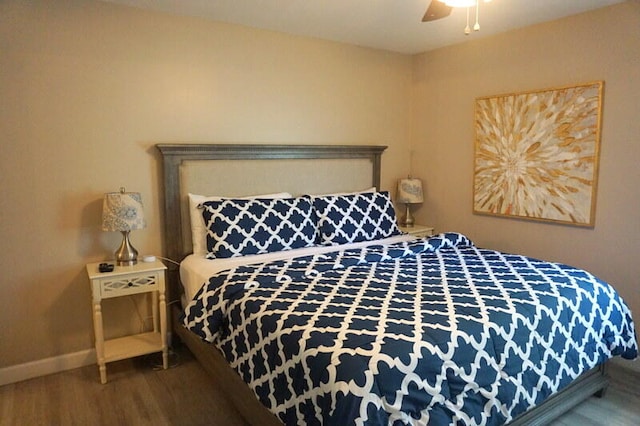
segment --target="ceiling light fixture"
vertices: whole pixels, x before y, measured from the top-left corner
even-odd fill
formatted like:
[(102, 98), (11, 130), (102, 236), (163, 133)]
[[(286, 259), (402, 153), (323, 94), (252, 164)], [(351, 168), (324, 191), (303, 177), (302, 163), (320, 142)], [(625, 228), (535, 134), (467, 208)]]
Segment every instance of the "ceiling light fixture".
[[(479, 8), (480, 0), (438, 0), (442, 3), (450, 7), (467, 7), (467, 24), (464, 31), (465, 35), (469, 35), (471, 33), (470, 20), (470, 8), (475, 6), (475, 23), (473, 27), (473, 31), (479, 31), (480, 27), (479, 22)], [(486, 3), (492, 0), (482, 0)]]

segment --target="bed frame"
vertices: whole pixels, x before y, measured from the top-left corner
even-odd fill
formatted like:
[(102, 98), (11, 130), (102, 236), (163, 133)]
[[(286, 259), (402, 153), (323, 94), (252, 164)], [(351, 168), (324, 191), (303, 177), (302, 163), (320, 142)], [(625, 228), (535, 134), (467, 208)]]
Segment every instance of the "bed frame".
[[(230, 193), (211, 192), (203, 194), (230, 195), (249, 195), (258, 193), (287, 191), (296, 194), (295, 184), (302, 182), (317, 182), (333, 175), (333, 163), (319, 167), (320, 171), (311, 171), (306, 162), (336, 161), (339, 168), (359, 169), (363, 162), (370, 164), (370, 175), (365, 176), (364, 182), (380, 189), (381, 156), (387, 146), (341, 145), (241, 145), (219, 144), (156, 144), (162, 156), (164, 192), (164, 252), (168, 258), (179, 261), (191, 252), (189, 228), (186, 215), (187, 192), (192, 192), (193, 182), (185, 184), (188, 168), (202, 162), (211, 163), (213, 169), (224, 164), (226, 168), (225, 177), (231, 183), (249, 176), (255, 171), (262, 174), (258, 180), (244, 179), (244, 188), (229, 188)], [(185, 344), (215, 381), (222, 384), (226, 390), (225, 394), (249, 425), (281, 425), (280, 420), (261, 404), (252, 391), (228, 364), (219, 350), (213, 345), (204, 342), (182, 326), (178, 319), (181, 313), (179, 300), (182, 292), (178, 268), (172, 264), (168, 273), (168, 300), (172, 301), (171, 319), (173, 335)], [(608, 384), (605, 363), (581, 375), (572, 384), (540, 405), (524, 413), (512, 421), (509, 425), (545, 425), (592, 395), (602, 396)], [(351, 178), (337, 177), (325, 191), (332, 192), (362, 189), (363, 181)], [(274, 169), (268, 166), (282, 161), (301, 164), (296, 172), (271, 179)], [(237, 177), (228, 176), (229, 161), (240, 166)], [(307, 192), (322, 193), (321, 187)], [(266, 171), (258, 171), (263, 164), (267, 165)], [(352, 166), (350, 161), (359, 162), (357, 166)], [(216, 180), (221, 181), (218, 174), (213, 176)], [(283, 187), (282, 179), (288, 180)], [(324, 174), (320, 180), (318, 174)]]

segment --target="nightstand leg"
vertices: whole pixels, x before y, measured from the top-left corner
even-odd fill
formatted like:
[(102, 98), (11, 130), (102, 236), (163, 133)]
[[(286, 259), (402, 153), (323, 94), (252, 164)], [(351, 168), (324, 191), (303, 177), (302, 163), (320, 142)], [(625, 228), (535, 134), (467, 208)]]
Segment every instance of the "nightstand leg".
[(152, 310), (153, 324), (153, 328), (154, 332), (159, 332), (159, 328), (158, 309), (158, 292), (152, 292)]
[(95, 344), (97, 361), (99, 368), (101, 383), (104, 384), (107, 382), (106, 371), (106, 366), (104, 354), (104, 341), (102, 317), (101, 309), (101, 305), (99, 301), (94, 301), (93, 307), (94, 321)]
[(106, 368), (106, 364), (102, 363), (104, 364), (99, 364), (99, 368), (101, 384), (105, 384), (107, 383)]
[(163, 366), (164, 369), (167, 369), (169, 364), (168, 359), (167, 330), (166, 307), (165, 293), (164, 290), (159, 291), (160, 329), (162, 346)]

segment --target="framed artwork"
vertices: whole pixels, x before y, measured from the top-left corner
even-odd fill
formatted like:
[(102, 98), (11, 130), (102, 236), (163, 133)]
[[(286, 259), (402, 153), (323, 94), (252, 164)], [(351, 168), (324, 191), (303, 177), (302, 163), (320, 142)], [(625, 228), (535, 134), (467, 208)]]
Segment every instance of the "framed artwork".
[(475, 107), (475, 140), (473, 202), (474, 213), (553, 222), (589, 227), (594, 227), (599, 154), (603, 88), (604, 82), (599, 81), (575, 86), (478, 98)]

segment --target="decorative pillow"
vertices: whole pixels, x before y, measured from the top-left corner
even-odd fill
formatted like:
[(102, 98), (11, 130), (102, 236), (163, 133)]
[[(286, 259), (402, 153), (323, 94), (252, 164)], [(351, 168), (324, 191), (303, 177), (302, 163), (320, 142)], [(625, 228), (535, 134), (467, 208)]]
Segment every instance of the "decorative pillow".
[(208, 258), (225, 258), (287, 250), (315, 245), (317, 229), (313, 212), (313, 206), (309, 197), (274, 199), (229, 200), (213, 201), (203, 203), (203, 217), (208, 230), (207, 237)]
[(202, 211), (198, 206), (203, 203), (209, 201), (218, 201), (231, 198), (240, 199), (252, 199), (257, 198), (262, 199), (285, 198), (290, 198), (293, 196), (285, 191), (281, 193), (277, 193), (244, 197), (207, 196), (189, 193), (188, 195), (189, 201), (189, 210), (192, 238), (193, 253), (199, 255), (205, 255), (207, 252), (207, 240), (206, 242), (207, 229), (203, 220)]
[(396, 222), (395, 211), (388, 192), (361, 193), (350, 195), (318, 197), (314, 199), (314, 209), (317, 216), (320, 244), (325, 245), (334, 245), (379, 239), (401, 234)]

